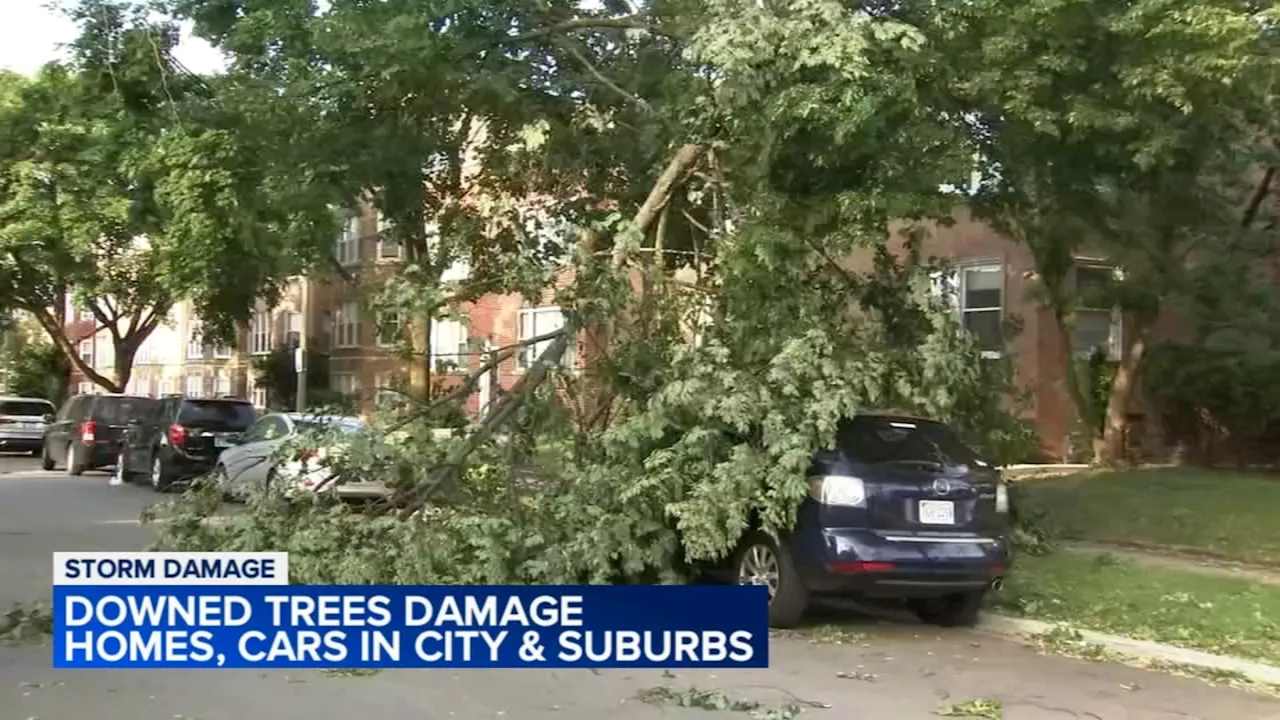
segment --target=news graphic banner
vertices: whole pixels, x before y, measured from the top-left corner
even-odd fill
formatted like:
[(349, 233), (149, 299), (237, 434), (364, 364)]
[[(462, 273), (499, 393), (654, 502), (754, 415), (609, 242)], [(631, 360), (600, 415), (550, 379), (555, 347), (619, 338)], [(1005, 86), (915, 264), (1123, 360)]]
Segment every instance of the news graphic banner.
[(287, 553), (61, 553), (54, 553), (54, 668), (576, 668), (762, 668), (768, 666), (767, 588), (753, 586), (289, 586)]

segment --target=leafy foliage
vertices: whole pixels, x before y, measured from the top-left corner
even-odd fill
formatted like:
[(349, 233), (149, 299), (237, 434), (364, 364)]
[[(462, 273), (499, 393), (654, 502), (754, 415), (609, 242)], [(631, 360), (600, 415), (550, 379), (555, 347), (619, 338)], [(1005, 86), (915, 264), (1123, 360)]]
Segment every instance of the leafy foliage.
[(70, 370), (69, 364), (61, 351), (44, 337), (42, 332), (16, 313), (0, 340), (0, 370), (4, 377), (4, 390), (7, 394), (48, 399), (57, 405), (65, 395)]

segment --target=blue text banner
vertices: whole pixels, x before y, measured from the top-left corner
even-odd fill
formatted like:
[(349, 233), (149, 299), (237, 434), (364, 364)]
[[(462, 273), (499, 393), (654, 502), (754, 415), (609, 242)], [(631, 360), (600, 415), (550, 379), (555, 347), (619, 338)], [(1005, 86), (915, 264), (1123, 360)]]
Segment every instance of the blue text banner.
[(624, 667), (647, 668), (759, 668), (768, 666), (767, 588), (759, 586), (251, 586), (55, 586), (54, 668), (513, 668)]

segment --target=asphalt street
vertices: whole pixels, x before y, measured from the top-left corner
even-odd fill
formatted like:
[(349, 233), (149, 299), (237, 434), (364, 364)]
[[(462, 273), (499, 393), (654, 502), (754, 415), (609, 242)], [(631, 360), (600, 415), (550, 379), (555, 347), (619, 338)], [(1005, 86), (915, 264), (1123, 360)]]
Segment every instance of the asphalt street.
[[(773, 706), (794, 703), (804, 709), (800, 718), (926, 720), (957, 703), (977, 699), (999, 699), (1005, 720), (1092, 718), (1096, 720), (1199, 719), (1208, 720), (1280, 720), (1280, 701), (1155, 672), (1050, 656), (976, 630), (947, 631), (850, 615), (841, 619), (862, 637), (848, 644), (816, 644), (800, 636), (774, 640), (769, 670), (665, 673), (658, 671), (396, 671), (356, 677), (313, 672), (197, 671), (52, 671), (48, 646), (0, 646), (0, 720), (244, 720), (250, 718), (337, 720), (365, 717), (381, 720), (555, 718), (559, 720), (694, 718), (713, 720), (715, 715), (746, 717), (745, 713), (712, 713), (700, 708), (655, 707), (636, 699), (647, 689), (665, 685), (677, 691), (694, 688)], [(109, 487), (106, 473), (90, 473), (78, 478), (40, 471), (32, 458), (0, 457), (0, 603), (40, 601), (50, 596), (51, 552), (58, 550), (127, 550), (145, 546), (149, 530), (138, 524), (139, 511), (158, 497), (142, 486)]]

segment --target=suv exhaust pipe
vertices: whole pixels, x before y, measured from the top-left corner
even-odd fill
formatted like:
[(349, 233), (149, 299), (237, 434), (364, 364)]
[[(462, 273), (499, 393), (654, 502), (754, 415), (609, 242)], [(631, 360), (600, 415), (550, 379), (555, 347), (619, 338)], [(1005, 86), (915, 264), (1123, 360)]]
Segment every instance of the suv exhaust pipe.
[(990, 588), (993, 592), (999, 593), (1003, 591), (1004, 582), (1002, 577), (998, 577), (991, 581)]

